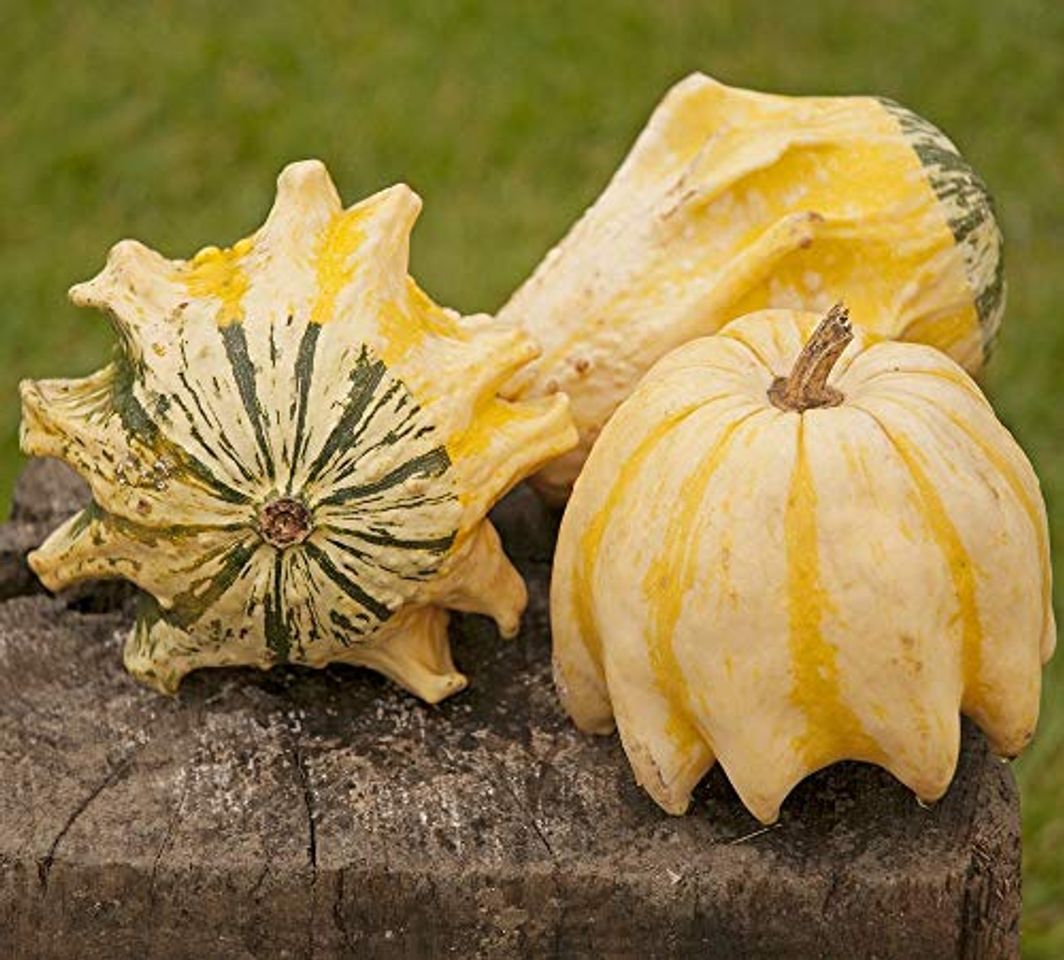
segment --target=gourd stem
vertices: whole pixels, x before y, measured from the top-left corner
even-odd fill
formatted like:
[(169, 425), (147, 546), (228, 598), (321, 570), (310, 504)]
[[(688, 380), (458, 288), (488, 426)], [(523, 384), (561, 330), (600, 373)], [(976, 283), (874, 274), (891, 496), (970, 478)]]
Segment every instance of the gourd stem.
[(291, 497), (283, 497), (269, 501), (259, 512), (258, 521), (259, 533), (266, 542), (278, 549), (282, 549), (303, 542), (311, 532), (313, 525), (313, 519), (310, 511), (303, 502)]
[(827, 380), (835, 364), (854, 336), (848, 313), (842, 303), (837, 303), (819, 324), (797, 358), (789, 377), (777, 377), (768, 390), (768, 397), (775, 406), (783, 410), (801, 412), (810, 408), (836, 406), (844, 401), (841, 391), (827, 385)]

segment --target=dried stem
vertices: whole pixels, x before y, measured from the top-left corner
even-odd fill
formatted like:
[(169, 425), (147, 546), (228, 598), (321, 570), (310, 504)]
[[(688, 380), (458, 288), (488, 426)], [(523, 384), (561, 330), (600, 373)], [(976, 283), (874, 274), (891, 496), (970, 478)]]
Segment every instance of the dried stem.
[(844, 398), (840, 391), (827, 385), (827, 380), (836, 362), (854, 337), (847, 309), (838, 302), (820, 323), (798, 356), (789, 377), (777, 377), (768, 391), (768, 397), (775, 406), (783, 410), (802, 412), (811, 408), (841, 405)]

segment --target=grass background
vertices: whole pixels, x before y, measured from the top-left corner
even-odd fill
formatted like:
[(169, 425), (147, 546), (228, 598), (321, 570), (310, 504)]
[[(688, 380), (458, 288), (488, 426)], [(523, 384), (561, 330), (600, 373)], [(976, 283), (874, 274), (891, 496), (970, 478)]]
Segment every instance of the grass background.
[[(103, 319), (65, 304), (66, 287), (97, 272), (110, 243), (131, 235), (171, 256), (187, 256), (207, 243), (229, 243), (258, 226), (272, 198), (274, 176), (291, 159), (315, 156), (325, 160), (348, 203), (401, 178), (412, 184), (427, 202), (413, 242), (413, 272), (436, 299), (467, 312), (495, 309), (598, 192), (668, 85), (695, 68), (737, 85), (794, 93), (879, 93), (898, 99), (946, 129), (984, 176), (997, 198), (1008, 246), (1009, 310), (986, 388), (1042, 475), (1055, 544), (1064, 544), (1064, 406), (1056, 385), (1064, 371), (1064, 179), (1061, 95), (1064, 90), (1064, 7), (1054, 0), (882, 0), (755, 4), (738, 0), (495, 3), (464, 0), (266, 3), (49, 3), (0, 0), (3, 107), (0, 125), (0, 497), (6, 499), (18, 468), (16, 383), (23, 376), (84, 374), (106, 359), (111, 337)], [(1036, 743), (1015, 767), (1022, 786), (1025, 837), (1024, 950), (1030, 958), (1064, 956), (1064, 654), (1047, 671), (1043, 716)]]

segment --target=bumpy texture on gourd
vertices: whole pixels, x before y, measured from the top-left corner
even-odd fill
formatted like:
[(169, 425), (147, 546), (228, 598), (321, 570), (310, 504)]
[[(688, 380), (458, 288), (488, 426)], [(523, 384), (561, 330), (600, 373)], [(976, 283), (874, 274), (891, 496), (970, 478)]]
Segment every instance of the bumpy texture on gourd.
[(497, 315), (502, 321), (526, 329), (544, 346), (544, 353), (507, 387), (508, 396), (535, 398), (560, 390), (570, 394), (581, 445), (537, 474), (536, 483), (555, 500), (564, 500), (599, 430), (642, 375), (664, 353), (745, 313), (769, 307), (826, 311), (837, 298), (844, 298), (856, 323), (886, 336), (927, 343), (946, 351), (972, 373), (980, 368), (1001, 319), (1004, 303), (1002, 241), (985, 187), (942, 132), (898, 104), (872, 97), (782, 97), (730, 88), (696, 73), (669, 91), (603, 194)]
[(375, 668), (426, 700), (436, 702), (466, 685), (450, 660), (446, 607), (491, 615), (505, 636), (515, 633), (527, 594), (485, 514), (493, 503), (526, 474), (574, 444), (575, 434), (564, 397), (513, 403), (497, 397), (498, 386), (538, 353), (528, 336), (482, 316), (464, 317), (434, 304), (407, 274), (409, 235), (421, 202), (407, 186), (393, 186), (345, 210), (323, 165), (309, 160), (284, 169), (272, 211), (259, 231), (228, 249), (206, 248), (189, 261), (172, 261), (131, 240), (115, 245), (102, 274), (70, 291), (74, 303), (106, 310), (120, 338), (115, 362), (86, 379), (23, 382), (23, 449), (30, 454), (63, 458), (91, 484), (93, 504), (56, 531), (29, 561), (50, 590), (90, 577), (127, 577), (151, 595), (124, 650), (131, 674), (164, 692), (173, 692), (187, 671), (212, 665), (346, 662)]
[[(958, 756), (960, 710), (984, 729), (995, 752), (1012, 757), (1030, 740), (1037, 719), (1041, 667), (1055, 646), (1046, 519), (1036, 475), (969, 375), (940, 351), (914, 344), (875, 341), (859, 332), (812, 407), (801, 412), (776, 406), (783, 386), (819, 317), (805, 312), (764, 311), (739, 319), (712, 337), (696, 340), (662, 358), (607, 424), (575, 486), (564, 517), (556, 550), (551, 600), (555, 677), (565, 706), (580, 728), (602, 734), (616, 726), (640, 784), (669, 813), (684, 812), (692, 789), (717, 759), (753, 815), (771, 823), (790, 789), (807, 774), (838, 760), (855, 759), (882, 765), (928, 802), (947, 790)], [(836, 356), (820, 355), (816, 365), (824, 375)]]

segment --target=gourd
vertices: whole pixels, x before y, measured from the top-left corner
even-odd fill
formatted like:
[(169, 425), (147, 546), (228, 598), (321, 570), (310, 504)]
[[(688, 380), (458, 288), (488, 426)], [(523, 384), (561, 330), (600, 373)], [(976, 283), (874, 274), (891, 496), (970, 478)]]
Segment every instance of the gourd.
[(582, 730), (607, 734), (616, 725), (639, 784), (669, 813), (683, 813), (698, 780), (718, 760), (749, 811), (771, 823), (790, 789), (810, 772), (845, 758), (884, 766), (926, 802), (944, 794), (959, 756), (959, 710), (979, 724), (997, 755), (1014, 757), (1030, 739), (1037, 719), (1041, 667), (1055, 646), (1046, 515), (1036, 475), (969, 375), (943, 353), (925, 346), (886, 341), (852, 330), (843, 310), (835, 309), (819, 327), (815, 313), (758, 311), (673, 351), (655, 365), (607, 424), (576, 484), (560, 527), (551, 592), (555, 679), (565, 707)]
[(497, 314), (501, 321), (528, 330), (543, 346), (543, 354), (506, 387), (509, 397), (536, 397), (568, 392), (581, 444), (538, 474), (534, 482), (552, 499), (563, 502), (600, 428), (644, 373), (661, 355), (695, 337), (710, 334), (732, 318), (766, 307), (826, 311), (838, 297), (845, 300), (856, 323), (885, 336), (927, 343), (942, 349), (974, 374), (981, 368), (1005, 307), (1001, 239), (986, 188), (947, 138), (928, 122), (893, 102), (876, 97), (784, 97), (731, 88), (695, 73), (670, 90), (601, 196)]
[(51, 591), (88, 578), (126, 577), (149, 594), (124, 650), (129, 672), (160, 691), (174, 692), (185, 673), (206, 666), (347, 663), (372, 667), (431, 703), (456, 692), (467, 682), (452, 663), (447, 636), (447, 607), (492, 616), (505, 636), (514, 634), (527, 597), (523, 582), (504, 555), (486, 511), (516, 481), (576, 442), (564, 396), (515, 402), (498, 398), (499, 385), (537, 354), (527, 335), (480, 316), (462, 317), (433, 303), (407, 274), (409, 235), (421, 201), (406, 185), (393, 186), (345, 210), (322, 163), (309, 161), (290, 165), (280, 174), (275, 204), (261, 229), (226, 250), (208, 246), (189, 261), (172, 261), (131, 240), (114, 246), (100, 275), (70, 291), (74, 303), (106, 310), (120, 341), (113, 363), (84, 379), (23, 382), (22, 448), (29, 454), (62, 458), (90, 483), (93, 503), (54, 532), (29, 561)]

